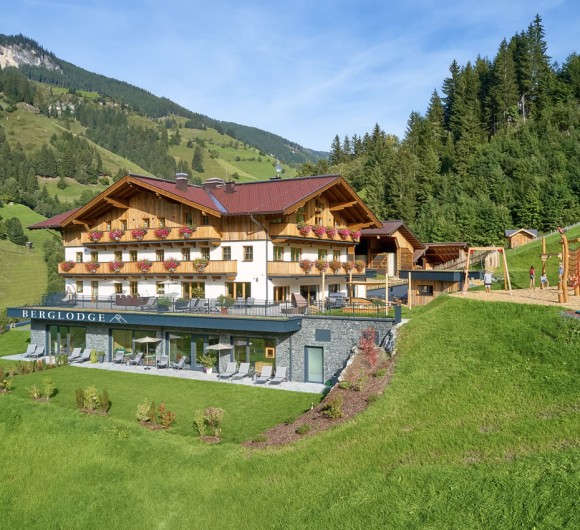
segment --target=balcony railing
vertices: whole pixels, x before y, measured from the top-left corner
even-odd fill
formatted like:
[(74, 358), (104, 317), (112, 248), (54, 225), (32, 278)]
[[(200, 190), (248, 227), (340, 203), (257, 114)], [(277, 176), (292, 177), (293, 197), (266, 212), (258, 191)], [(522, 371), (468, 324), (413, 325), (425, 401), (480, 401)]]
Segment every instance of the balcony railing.
[[(59, 273), (70, 276), (85, 275), (93, 275), (122, 276), (171, 274), (184, 275), (198, 274), (211, 275), (233, 275), (237, 274), (237, 261), (210, 260), (205, 267), (200, 266), (198, 262), (194, 261), (181, 261), (177, 267), (171, 270), (165, 267), (164, 262), (155, 261), (150, 263), (150, 267), (144, 266), (143, 261), (131, 262), (106, 262), (96, 263), (92, 262), (76, 263), (65, 262), (59, 264)], [(112, 270), (111, 263), (123, 265), (117, 270)]]
[(352, 231), (345, 229), (333, 229), (327, 230), (322, 227), (314, 225), (307, 225), (301, 229), (296, 224), (290, 223), (282, 223), (278, 224), (271, 224), (269, 230), (269, 234), (272, 239), (297, 238), (302, 238), (306, 241), (318, 241), (339, 243), (337, 242), (357, 243), (360, 238), (360, 232)]
[[(296, 262), (274, 261), (268, 262), (268, 275), (275, 276), (321, 276), (322, 274), (320, 270), (311, 261), (311, 267), (307, 267), (301, 266), (305, 260), (301, 262)], [(350, 273), (342, 267), (335, 271), (329, 267), (325, 271), (326, 276), (344, 276)], [(364, 274), (364, 267), (359, 269), (352, 267), (352, 274)]]
[(94, 230), (81, 233), (81, 243), (84, 245), (95, 245), (144, 242), (177, 241), (182, 242), (188, 241), (211, 240), (221, 240), (221, 235), (215, 227), (211, 226), (200, 226), (195, 229), (191, 235), (180, 233), (180, 227), (168, 228), (160, 233), (158, 229), (151, 228), (144, 230), (142, 235), (134, 234), (132, 228), (125, 231), (104, 231)]

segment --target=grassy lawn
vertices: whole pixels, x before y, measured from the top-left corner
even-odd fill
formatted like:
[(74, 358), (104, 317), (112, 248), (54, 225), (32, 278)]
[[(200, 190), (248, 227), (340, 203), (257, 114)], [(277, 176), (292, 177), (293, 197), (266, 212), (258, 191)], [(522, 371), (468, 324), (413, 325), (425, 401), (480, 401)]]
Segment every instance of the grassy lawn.
[[(580, 483), (578, 330), (555, 309), (524, 305), (481, 303), (441, 296), (402, 329), (396, 372), (383, 397), (357, 418), (323, 434), (282, 449), (251, 453), (234, 443), (206, 446), (194, 439), (187, 427), (194, 409), (222, 399), (227, 412), (223, 435), (232, 443), (251, 434), (263, 424), (274, 423), (291, 407), (285, 392), (233, 388), (227, 385), (190, 383), (147, 376), (139, 377), (70, 368), (49, 371), (60, 391), (51, 405), (29, 402), (23, 389), (45, 373), (16, 378), (17, 389), (10, 395), (0, 395), (0, 449), (2, 456), (0, 506), (3, 528), (162, 528), (467, 528), (471, 529), (572, 528), (580, 527), (577, 494)], [(140, 398), (164, 398), (178, 414), (178, 425), (171, 433), (142, 430), (131, 417)], [(91, 382), (109, 390), (113, 404), (110, 418), (85, 417), (72, 410), (72, 388)]]

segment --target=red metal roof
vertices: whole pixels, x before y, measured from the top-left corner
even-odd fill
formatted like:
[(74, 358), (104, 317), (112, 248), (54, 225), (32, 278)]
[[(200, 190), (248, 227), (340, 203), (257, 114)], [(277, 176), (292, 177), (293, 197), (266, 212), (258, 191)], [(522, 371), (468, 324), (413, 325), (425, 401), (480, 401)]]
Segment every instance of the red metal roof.
[(396, 231), (400, 230), (407, 240), (412, 244), (414, 248), (423, 249), (425, 248), (425, 244), (419, 240), (419, 239), (405, 224), (402, 220), (390, 220), (386, 221), (382, 221), (382, 228), (369, 228), (361, 230), (361, 238), (381, 236), (392, 236)]
[(79, 209), (80, 208), (76, 208), (64, 212), (52, 217), (39, 222), (32, 225), (28, 226), (28, 229), (41, 229), (60, 228), (62, 221), (63, 221)]

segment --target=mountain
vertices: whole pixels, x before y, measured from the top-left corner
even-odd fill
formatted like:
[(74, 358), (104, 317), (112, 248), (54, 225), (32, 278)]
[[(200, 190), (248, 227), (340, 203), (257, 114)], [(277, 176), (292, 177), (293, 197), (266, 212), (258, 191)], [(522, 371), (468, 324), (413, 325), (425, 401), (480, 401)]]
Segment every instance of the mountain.
[(186, 119), (190, 127), (200, 129), (210, 128), (244, 142), (262, 152), (288, 164), (301, 164), (308, 161), (315, 162), (326, 157), (326, 153), (305, 148), (284, 138), (259, 129), (229, 122), (222, 122), (184, 108), (164, 97), (158, 97), (147, 91), (134, 86), (128, 83), (90, 72), (58, 58), (52, 53), (44, 49), (33, 40), (21, 35), (12, 36), (0, 35), (0, 67), (5, 68), (10, 66), (17, 68), (25, 74), (28, 79), (76, 91), (96, 92), (104, 97), (119, 101), (145, 116), (152, 118), (159, 118), (172, 115)]

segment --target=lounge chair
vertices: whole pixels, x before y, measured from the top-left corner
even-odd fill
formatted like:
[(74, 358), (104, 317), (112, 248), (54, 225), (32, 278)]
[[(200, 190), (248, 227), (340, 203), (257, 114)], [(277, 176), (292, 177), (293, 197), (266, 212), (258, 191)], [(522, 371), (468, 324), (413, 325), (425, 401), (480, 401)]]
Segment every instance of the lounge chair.
[(131, 365), (137, 365), (141, 364), (142, 359), (143, 355), (143, 352), (138, 352), (134, 358), (135, 359), (131, 359), (130, 362)]
[(91, 348), (84, 348), (82, 354), (71, 361), (73, 363), (82, 363), (87, 361), (90, 360), (91, 352)]
[(238, 297), (235, 301), (233, 305), (233, 308), (244, 308), (245, 306), (245, 301), (243, 297)]
[(35, 358), (37, 359), (45, 355), (45, 347), (43, 346), (36, 346), (35, 351), (27, 356), (30, 358)]
[(217, 302), (216, 299), (209, 299), (208, 302), (208, 312), (220, 312), (220, 310), (217, 306)]
[(26, 358), (35, 353), (37, 346), (36, 344), (29, 344), (27, 347), (27, 351), (21, 354), (21, 358)]
[(231, 377), (236, 374), (237, 370), (237, 362), (233, 361), (235, 362), (228, 362), (226, 368), (224, 372), (218, 374), (218, 378), (221, 379), (227, 379)]
[(116, 363), (121, 364), (124, 362), (124, 358), (125, 354), (124, 350), (117, 350), (114, 355), (113, 359), (113, 363)]
[(82, 348), (74, 348), (70, 355), (67, 357), (67, 361), (70, 363), (71, 362), (75, 359), (79, 357), (82, 353)]
[(246, 307), (248, 308), (253, 307), (255, 302), (255, 298), (246, 298)]
[(264, 384), (268, 382), (272, 376), (272, 367), (271, 365), (267, 365), (263, 367), (261, 374), (257, 379), (256, 377), (255, 383), (264, 383)]
[(180, 370), (183, 369), (186, 361), (186, 357), (184, 356), (177, 362), (172, 363), (172, 368), (176, 370)]
[(231, 376), (231, 380), (241, 380), (245, 377), (249, 375), (249, 373), (250, 363), (240, 363), (240, 366), (238, 371)]
[(163, 355), (156, 360), (156, 365), (158, 369), (161, 368), (168, 368), (168, 357), (164, 355)]
[(285, 367), (278, 367), (276, 370), (275, 375), (269, 382), (270, 386), (272, 384), (279, 384), (286, 380), (286, 374), (287, 368)]

